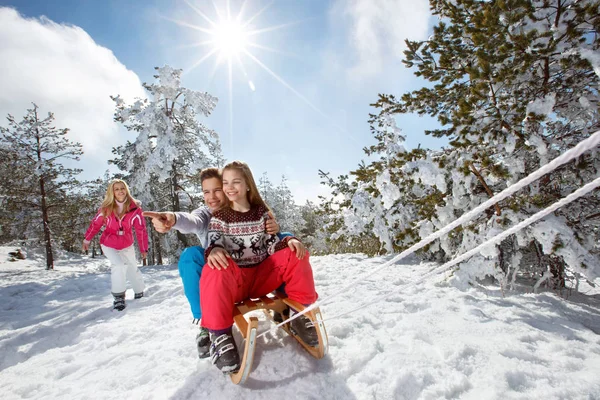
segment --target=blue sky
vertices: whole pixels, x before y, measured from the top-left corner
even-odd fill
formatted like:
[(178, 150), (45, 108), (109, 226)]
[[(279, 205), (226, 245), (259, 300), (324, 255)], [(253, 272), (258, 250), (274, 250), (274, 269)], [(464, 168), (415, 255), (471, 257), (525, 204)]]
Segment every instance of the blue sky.
[[(296, 200), (302, 202), (324, 192), (319, 186), (318, 169), (330, 171), (334, 176), (347, 173), (366, 157), (361, 149), (374, 143), (367, 121), (378, 93), (400, 94), (423, 85), (401, 62), (404, 39), (427, 39), (433, 22), (426, 1), (367, 0), (239, 1), (198, 1), (137, 0), (119, 1), (66, 0), (56, 1), (0, 0), (0, 5), (16, 10), (0, 9), (0, 57), (13, 61), (1, 67), (0, 86), (7, 88), (0, 96), (0, 115), (12, 113), (20, 117), (33, 100), (44, 111), (55, 111), (58, 127), (69, 127), (74, 138), (82, 142), (86, 154), (81, 163), (86, 178), (98, 177), (109, 167), (106, 163), (112, 147), (135, 138), (112, 123), (112, 104), (109, 93), (133, 98), (141, 93), (140, 82), (151, 82), (155, 67), (167, 64), (184, 70), (183, 85), (191, 89), (208, 92), (220, 99), (215, 112), (201, 121), (219, 133), (227, 160), (239, 159), (248, 162), (257, 178), (265, 171), (275, 185), (285, 173)], [(208, 39), (208, 34), (189, 26), (210, 29), (211, 25), (200, 13), (216, 23), (227, 14), (227, 5), (235, 17), (243, 7), (242, 22), (256, 16), (246, 30), (265, 30), (249, 39), (264, 48), (246, 47), (256, 60), (243, 53), (239, 55), (241, 66), (234, 60), (231, 78), (231, 97), (227, 62), (217, 64), (216, 53), (194, 68), (195, 64), (213, 49), (210, 45), (192, 46)], [(440, 147), (444, 142), (423, 135), (424, 128), (436, 126), (431, 119), (405, 115), (398, 122), (407, 138), (407, 147)]]

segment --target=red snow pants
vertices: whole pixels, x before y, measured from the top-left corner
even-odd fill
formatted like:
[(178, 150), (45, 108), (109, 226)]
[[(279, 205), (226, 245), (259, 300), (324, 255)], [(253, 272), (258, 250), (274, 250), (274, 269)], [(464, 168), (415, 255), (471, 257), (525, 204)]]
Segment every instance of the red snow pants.
[(219, 270), (213, 269), (206, 264), (203, 268), (200, 283), (200, 289), (202, 309), (202, 325), (210, 330), (222, 330), (233, 326), (233, 317), (234, 303), (239, 302), (247, 298), (257, 298), (273, 291), (279, 287), (282, 283), (286, 283), (285, 290), (289, 298), (303, 304), (312, 304), (317, 300), (312, 270), (310, 265), (308, 251), (301, 261), (290, 249), (286, 248), (271, 255), (257, 266), (248, 268), (241, 268), (230, 258), (228, 268)]

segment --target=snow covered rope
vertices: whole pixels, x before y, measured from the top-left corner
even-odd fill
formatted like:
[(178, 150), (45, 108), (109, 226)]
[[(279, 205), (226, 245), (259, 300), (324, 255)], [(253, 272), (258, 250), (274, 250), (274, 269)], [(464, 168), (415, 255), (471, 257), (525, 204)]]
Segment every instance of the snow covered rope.
[[(308, 312), (315, 308), (323, 305), (327, 302), (346, 292), (367, 278), (379, 272), (394, 263), (421, 249), (430, 243), (453, 230), (455, 228), (467, 222), (488, 208), (510, 196), (519, 190), (545, 175), (551, 172), (587, 151), (594, 148), (600, 144), (600, 131), (596, 131), (593, 135), (579, 143), (579, 144), (514, 184), (508, 187), (501, 192), (492, 197), (469, 212), (428, 236), (399, 254), (387, 262), (354, 280), (337, 292), (323, 299), (316, 302), (291, 318), (273, 327), (275, 329)], [(264, 332), (257, 337), (264, 336), (267, 332)]]
[[(559, 208), (587, 194), (600, 186), (600, 177), (599, 177), (548, 207), (531, 216), (509, 229), (504, 231), (448, 262), (431, 270), (419, 278), (404, 285), (399, 288), (406, 289), (421, 283), (430, 277), (439, 274), (468, 259), (482, 250), (486, 247), (498, 244), (509, 236), (534, 223), (555, 211)], [(381, 297), (352, 310), (326, 319), (327, 322), (355, 312), (387, 299), (388, 297), (399, 294), (395, 290), (394, 292)]]

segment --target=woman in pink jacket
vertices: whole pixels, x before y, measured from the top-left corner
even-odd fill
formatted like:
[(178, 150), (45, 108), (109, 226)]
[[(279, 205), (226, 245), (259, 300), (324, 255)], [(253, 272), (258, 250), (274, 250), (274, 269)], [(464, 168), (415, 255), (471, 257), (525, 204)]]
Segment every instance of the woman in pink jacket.
[(125, 307), (126, 280), (131, 281), (136, 299), (143, 297), (144, 284), (142, 275), (138, 268), (133, 242), (132, 228), (135, 229), (139, 248), (143, 259), (146, 258), (148, 246), (148, 237), (140, 203), (132, 197), (126, 183), (118, 178), (109, 183), (105, 197), (97, 214), (92, 221), (85, 235), (83, 242), (83, 250), (87, 252), (90, 242), (104, 225), (104, 230), (99, 240), (104, 254), (111, 263), (111, 291), (114, 297), (113, 308), (121, 312)]

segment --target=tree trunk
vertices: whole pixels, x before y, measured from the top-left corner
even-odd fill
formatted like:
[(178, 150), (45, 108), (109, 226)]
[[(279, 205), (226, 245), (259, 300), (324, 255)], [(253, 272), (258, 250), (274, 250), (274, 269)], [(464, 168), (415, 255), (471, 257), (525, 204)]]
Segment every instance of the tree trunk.
[(162, 250), (160, 242), (160, 237), (156, 234), (154, 230), (151, 230), (153, 254), (152, 255), (152, 265), (163, 265), (162, 254)]
[(48, 222), (48, 211), (46, 203), (46, 197), (43, 178), (40, 178), (41, 201), (42, 217), (43, 226), (44, 232), (44, 239), (46, 250), (46, 262), (47, 264), (46, 269), (49, 270), (54, 269), (53, 260), (52, 248), (51, 241), (51, 235)]
[(550, 265), (550, 271), (553, 276), (553, 288), (559, 290), (565, 289), (565, 264), (562, 258), (555, 256), (549, 257)]
[[(470, 164), (471, 170), (478, 179), (484, 188), (484, 189), (491, 199), (494, 195), (494, 194), (489, 187), (485, 181), (483, 177), (477, 169), (472, 162)], [(501, 210), (498, 204), (496, 202), (493, 207), (495, 208), (496, 213), (497, 217), (501, 215)]]
[(155, 256), (154, 243), (155, 239), (154, 230), (148, 226), (147, 227), (147, 232), (149, 239), (149, 244), (147, 256), (148, 261), (149, 265), (156, 265), (155, 260)]
[[(44, 234), (44, 239), (46, 251), (46, 270), (53, 270), (54, 268), (52, 248), (51, 239), (51, 235), (49, 225), (48, 208), (46, 202), (46, 194), (44, 184), (44, 178), (41, 170), (39, 179), (41, 202), (42, 219)], [(39, 165), (42, 165), (42, 159), (40, 137), (38, 128), (36, 126), (37, 155)], [(36, 123), (38, 122), (37, 115), (37, 108), (35, 111), (35, 117)]]
[[(181, 211), (178, 193), (177, 168), (174, 162), (172, 166), (173, 170), (173, 174), (171, 179), (172, 201), (172, 209), (175, 213)], [(176, 234), (179, 241), (181, 242), (184, 249), (189, 247), (188, 241), (184, 234), (176, 230)]]

